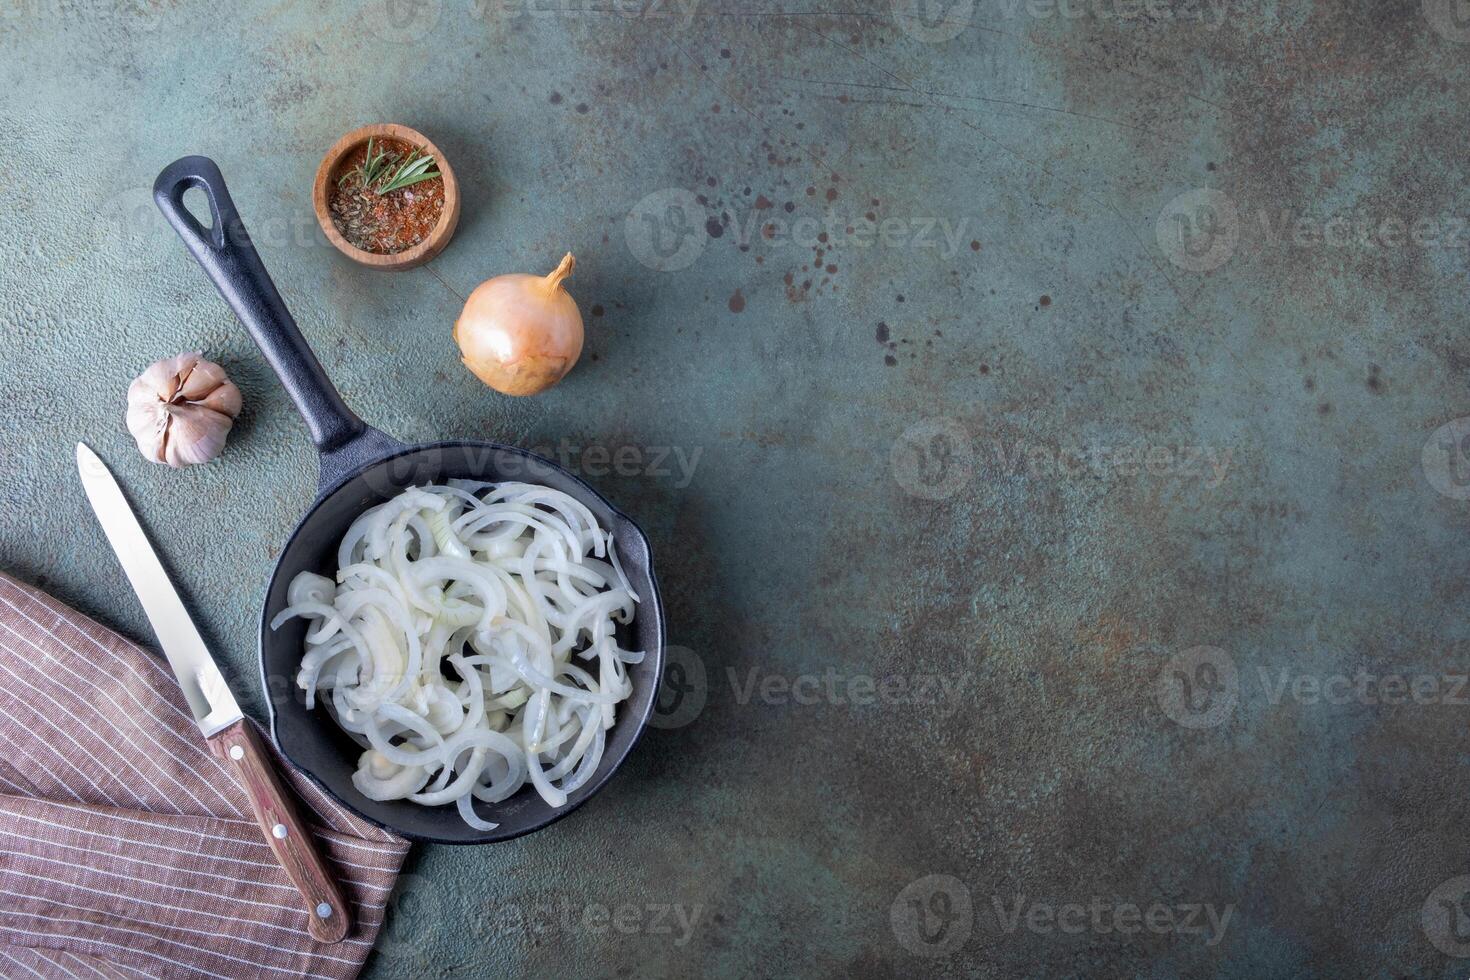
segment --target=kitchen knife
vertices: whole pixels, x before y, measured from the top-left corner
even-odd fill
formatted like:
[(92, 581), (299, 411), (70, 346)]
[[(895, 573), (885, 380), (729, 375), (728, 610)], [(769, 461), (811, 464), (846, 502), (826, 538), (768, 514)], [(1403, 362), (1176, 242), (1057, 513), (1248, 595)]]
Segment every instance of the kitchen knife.
[(241, 711), (119, 487), (101, 460), (83, 443), (75, 447), (82, 485), (111, 545), (141, 603), (210, 750), (236, 778), (245, 790), (256, 818), (276, 858), (306, 902), (309, 934), (320, 943), (335, 943), (344, 939), (350, 925), (346, 905), (276, 774), (266, 750)]

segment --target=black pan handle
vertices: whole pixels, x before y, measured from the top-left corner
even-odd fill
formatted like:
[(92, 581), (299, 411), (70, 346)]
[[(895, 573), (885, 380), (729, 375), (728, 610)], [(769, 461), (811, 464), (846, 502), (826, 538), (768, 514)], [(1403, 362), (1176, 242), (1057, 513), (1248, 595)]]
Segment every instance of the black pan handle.
[[(259, 257), (232, 200), (217, 164), (203, 156), (186, 156), (165, 167), (154, 184), (154, 201), (258, 345), (303, 417), (321, 457), (321, 486), (323, 491), (358, 466), (402, 446), (364, 423), (343, 401), (303, 337)], [(213, 222), (204, 229), (182, 201), (186, 190), (198, 187), (207, 199)]]

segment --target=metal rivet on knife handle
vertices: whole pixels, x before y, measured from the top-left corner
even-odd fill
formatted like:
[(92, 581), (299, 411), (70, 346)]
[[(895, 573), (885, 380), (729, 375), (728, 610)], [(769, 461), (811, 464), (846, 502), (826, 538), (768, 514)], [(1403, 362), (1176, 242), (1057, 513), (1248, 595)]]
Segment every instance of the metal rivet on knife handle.
[(304, 900), (301, 910), (307, 914), (306, 926), (313, 938), (322, 943), (335, 943), (345, 938), (351, 925), (349, 911), (308, 827), (301, 820), (293, 800), (277, 774), (271, 756), (249, 722), (243, 719), (208, 740), (211, 751), (220, 759), (231, 759), (235, 748), (242, 749), (242, 758), (233, 762), (256, 819), (277, 860)]

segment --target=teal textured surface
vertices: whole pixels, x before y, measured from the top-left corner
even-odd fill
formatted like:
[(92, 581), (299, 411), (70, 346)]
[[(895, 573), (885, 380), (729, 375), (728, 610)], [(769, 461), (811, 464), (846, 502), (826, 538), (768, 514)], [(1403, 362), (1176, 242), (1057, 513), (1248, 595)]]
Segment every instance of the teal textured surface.
[[(0, 1), (0, 424), (0, 566), (145, 643), (148, 628), (76, 485), (71, 446), (85, 439), (118, 475), (248, 713), (263, 718), (254, 636), (267, 573), (316, 486), (316, 457), (288, 397), (148, 196), (159, 169), (188, 152), (217, 160), (273, 279), (345, 400), (369, 423), (406, 442), (485, 438), (539, 450), (586, 478), (648, 531), (666, 597), (675, 664), (661, 719), (598, 798), (542, 834), (482, 849), (416, 848), (370, 977), (554, 976), (1463, 975), (1470, 937), (1463, 600), (1470, 577), (1470, 415), (1464, 119), (1470, 33), (1452, 3), (912, 3), (533, 2), (204, 3), (200, 0)], [(421, 130), (450, 156), (465, 200), (455, 240), (427, 267), (388, 275), (354, 267), (321, 237), (309, 197), (320, 155), (349, 128), (396, 121)], [(582, 362), (560, 386), (531, 400), (499, 397), (461, 367), (449, 331), (469, 290), (496, 273), (549, 271), (568, 250), (588, 335)], [(154, 359), (197, 348), (224, 365), (244, 393), (244, 411), (219, 461), (176, 473), (141, 459), (123, 424), (126, 385)]]

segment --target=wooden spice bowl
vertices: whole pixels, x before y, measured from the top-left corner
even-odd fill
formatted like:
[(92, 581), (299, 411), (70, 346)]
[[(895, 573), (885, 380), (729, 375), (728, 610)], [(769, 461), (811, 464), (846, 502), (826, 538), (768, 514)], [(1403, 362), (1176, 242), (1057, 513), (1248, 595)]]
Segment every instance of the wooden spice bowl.
[[(393, 124), (374, 124), (356, 129), (340, 138), (323, 158), (316, 175), (313, 191), (313, 205), (320, 226), (327, 239), (341, 252), (353, 261), (373, 269), (386, 270), (406, 269), (422, 265), (444, 249), (456, 229), (460, 212), (460, 197), (456, 178), (444, 154), (422, 134), (409, 127)], [(408, 144), (433, 158), (443, 180), (444, 205), (436, 225), (422, 241), (406, 250), (394, 253), (371, 252), (355, 246), (342, 235), (333, 219), (329, 206), (331, 191), (340, 178), (343, 162), (355, 151), (370, 140), (394, 139)]]

